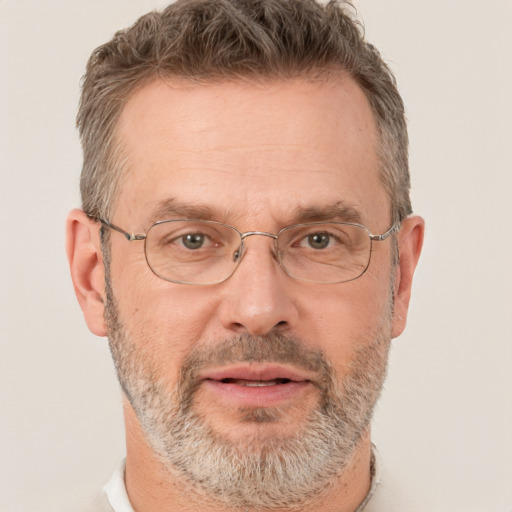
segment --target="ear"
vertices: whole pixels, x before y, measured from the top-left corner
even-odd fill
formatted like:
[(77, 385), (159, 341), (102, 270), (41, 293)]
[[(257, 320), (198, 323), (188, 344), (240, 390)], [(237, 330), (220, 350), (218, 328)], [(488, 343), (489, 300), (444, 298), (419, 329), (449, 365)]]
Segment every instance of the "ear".
[(98, 336), (106, 336), (107, 332), (104, 317), (104, 301), (105, 291), (104, 268), (100, 242), (98, 223), (91, 220), (82, 210), (74, 209), (68, 216), (66, 226), (66, 250), (75, 292), (89, 329)]
[(392, 337), (394, 338), (400, 335), (405, 329), (414, 272), (419, 259), (423, 243), (424, 233), (424, 220), (418, 216), (410, 216), (402, 221), (401, 228), (397, 236), (399, 252), (399, 262), (396, 269), (396, 276), (394, 294), (394, 307)]

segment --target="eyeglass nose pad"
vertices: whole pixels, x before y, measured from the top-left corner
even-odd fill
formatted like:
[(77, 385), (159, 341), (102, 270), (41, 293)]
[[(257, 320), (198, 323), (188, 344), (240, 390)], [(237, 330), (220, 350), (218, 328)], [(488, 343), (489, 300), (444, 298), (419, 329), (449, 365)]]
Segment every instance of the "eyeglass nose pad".
[(233, 254), (232, 259), (233, 257), (233, 262), (239, 262), (242, 256), (243, 250), (243, 241), (240, 246), (237, 248)]

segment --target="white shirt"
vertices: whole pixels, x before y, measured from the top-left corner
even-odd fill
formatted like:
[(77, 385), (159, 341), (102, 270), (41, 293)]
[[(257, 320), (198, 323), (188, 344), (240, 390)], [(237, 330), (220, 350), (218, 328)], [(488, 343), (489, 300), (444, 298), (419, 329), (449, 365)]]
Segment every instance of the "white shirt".
[(114, 472), (110, 480), (104, 488), (104, 490), (114, 511), (115, 512), (134, 512), (128, 497), (124, 480), (125, 466), (126, 461), (124, 457)]

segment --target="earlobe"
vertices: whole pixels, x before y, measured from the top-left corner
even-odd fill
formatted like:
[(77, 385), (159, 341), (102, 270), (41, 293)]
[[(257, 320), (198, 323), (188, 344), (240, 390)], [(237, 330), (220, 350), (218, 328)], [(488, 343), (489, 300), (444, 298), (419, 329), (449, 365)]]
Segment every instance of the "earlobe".
[(105, 291), (104, 268), (99, 237), (99, 231), (98, 224), (92, 221), (82, 210), (74, 209), (68, 216), (66, 226), (66, 248), (74, 290), (88, 326), (93, 333), (99, 336), (106, 336), (106, 328), (104, 318), (104, 295)]
[(394, 306), (392, 336), (394, 338), (400, 335), (404, 330), (406, 323), (414, 272), (420, 256), (423, 243), (424, 233), (424, 220), (418, 216), (410, 216), (403, 220), (400, 231), (397, 236), (399, 251), (399, 263), (396, 269), (396, 276), (394, 294)]

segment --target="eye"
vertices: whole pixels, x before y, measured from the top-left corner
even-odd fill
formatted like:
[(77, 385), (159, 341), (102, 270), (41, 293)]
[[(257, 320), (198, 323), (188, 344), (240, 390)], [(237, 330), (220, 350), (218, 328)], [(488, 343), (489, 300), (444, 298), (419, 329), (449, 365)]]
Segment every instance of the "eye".
[(306, 246), (310, 248), (319, 250), (324, 249), (328, 247), (332, 244), (334, 236), (330, 234), (325, 232), (321, 232), (317, 233), (313, 233), (309, 234), (300, 241), (299, 246)]
[(208, 235), (198, 232), (193, 233), (187, 233), (175, 239), (175, 242), (187, 249), (194, 250), (210, 247), (214, 245), (211, 239)]
[(199, 233), (189, 233), (184, 235), (179, 239), (184, 247), (188, 249), (193, 250), (201, 248), (205, 243), (207, 241), (207, 237), (203, 234)]

